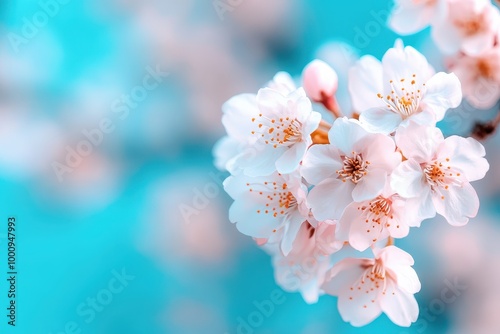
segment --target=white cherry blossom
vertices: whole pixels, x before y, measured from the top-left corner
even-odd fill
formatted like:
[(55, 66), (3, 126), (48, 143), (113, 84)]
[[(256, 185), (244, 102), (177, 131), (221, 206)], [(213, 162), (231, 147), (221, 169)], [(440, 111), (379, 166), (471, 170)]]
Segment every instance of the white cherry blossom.
[[(297, 168), (307, 148), (312, 142), (310, 135), (318, 127), (321, 117), (319, 113), (312, 111), (312, 105), (302, 88), (289, 92), (291, 84), (276, 79), (270, 86), (274, 88), (262, 88), (257, 95), (244, 94), (231, 98), (223, 107), (223, 116), (222, 121), (230, 138), (234, 138), (232, 146), (226, 142), (220, 142), (220, 149), (230, 146), (234, 148), (234, 140), (242, 144), (240, 152), (226, 163), (232, 170), (241, 171), (250, 176), (268, 175), (277, 170), (282, 173), (290, 173)], [(222, 153), (215, 156), (223, 157)]]
[(408, 235), (410, 227), (415, 227), (420, 225), (422, 219), (419, 216), (419, 201), (414, 199), (405, 199), (400, 196), (387, 185), (383, 192), (378, 196), (370, 200), (359, 202), (354, 202), (348, 205), (339, 222), (339, 230), (337, 233), (337, 239), (348, 241), (352, 247), (360, 251), (364, 251), (378, 241), (389, 237), (398, 238), (402, 238)]
[(448, 0), (448, 12), (446, 18), (440, 20), (433, 26), (432, 33), (433, 38), (438, 47), (446, 54), (452, 54), (461, 51), (470, 55), (478, 55), (493, 47), (500, 23), (500, 17), (499, 10), (488, 0)]
[(465, 225), (469, 219), (476, 216), (479, 206), (479, 199), (470, 182), (482, 179), (490, 167), (485, 158), (485, 149), (479, 142), (472, 138), (465, 138), (457, 136), (451, 136), (445, 139), (439, 128), (422, 126), (412, 122), (406, 128), (400, 128), (396, 133), (396, 143), (407, 160), (401, 163), (392, 174), (391, 181), (392, 188), (405, 198), (418, 198), (420, 202), (420, 216), (428, 218), (433, 217), (436, 212), (446, 218), (451, 225)]
[(349, 89), (354, 109), (360, 113), (360, 121), (369, 131), (384, 133), (392, 133), (401, 125), (406, 125), (411, 119), (420, 124), (435, 125), (437, 121), (442, 120), (447, 110), (456, 107), (461, 103), (462, 97), (460, 82), (456, 75), (440, 72), (436, 74), (423, 55), (410, 46), (403, 48), (402, 42), (398, 41), (395, 46), (386, 52), (381, 62), (370, 56), (364, 56), (349, 72)]
[(396, 33), (406, 35), (416, 33), (430, 25), (442, 19), (446, 15), (447, 9), (447, 4), (448, 0), (395, 0), (396, 4), (389, 20), (389, 25)]
[(323, 289), (327, 293), (338, 297), (338, 309), (344, 321), (349, 322), (354, 326), (363, 326), (373, 321), (383, 312), (397, 325), (408, 327), (417, 320), (419, 311), (417, 303), (414, 296), (421, 288), (420, 282), (416, 273), (411, 266), (415, 263), (411, 255), (394, 246), (389, 246), (382, 249), (374, 249), (375, 259), (366, 259), (348, 258), (341, 261), (334, 266), (328, 274)]
[(230, 176), (224, 182), (224, 189), (234, 200), (229, 211), (229, 218), (232, 223), (236, 223), (237, 228), (242, 233), (257, 238), (271, 239), (279, 231), (282, 251), (286, 254), (290, 252), (292, 244), (300, 227), (308, 217), (309, 211), (306, 202), (307, 187), (303, 183), (298, 172), (291, 174), (283, 175), (276, 172), (268, 176), (254, 177), (243, 175)]
[(320, 145), (313, 145), (308, 151), (303, 161), (301, 172), (306, 181), (314, 185), (308, 196), (308, 202), (314, 215), (317, 220), (339, 219), (346, 206), (353, 201), (359, 202), (371, 199), (379, 195), (385, 187), (388, 176), (401, 160), (401, 155), (396, 150), (395, 144), (392, 138), (382, 134), (369, 133), (356, 120), (344, 118), (336, 119), (328, 135), (330, 144)]

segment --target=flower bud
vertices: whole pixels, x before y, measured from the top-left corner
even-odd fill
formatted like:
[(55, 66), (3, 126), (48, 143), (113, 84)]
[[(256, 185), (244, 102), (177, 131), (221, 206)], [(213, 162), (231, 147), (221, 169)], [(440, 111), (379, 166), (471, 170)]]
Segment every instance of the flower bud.
[(320, 102), (327, 98), (331, 97), (336, 93), (338, 86), (338, 76), (334, 69), (324, 62), (317, 59), (307, 65), (303, 71), (303, 87), (309, 97), (316, 102)]

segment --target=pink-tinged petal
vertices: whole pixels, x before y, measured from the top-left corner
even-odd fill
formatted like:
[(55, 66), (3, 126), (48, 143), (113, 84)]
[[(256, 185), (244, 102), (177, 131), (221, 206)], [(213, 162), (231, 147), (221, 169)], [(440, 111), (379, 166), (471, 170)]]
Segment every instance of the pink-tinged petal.
[(268, 239), (264, 238), (254, 238), (254, 240), (258, 246), (262, 246), (266, 244), (268, 241)]
[(391, 173), (398, 165), (402, 160), (401, 153), (397, 152), (394, 140), (390, 136), (379, 134), (372, 134), (355, 144), (353, 148), (356, 152), (362, 153), (363, 157), (369, 164), (369, 170), (374, 169), (382, 169), (389, 173)]
[(301, 173), (304, 178), (311, 184), (318, 184), (328, 178), (335, 178), (337, 170), (341, 169), (342, 165), (338, 150), (332, 145), (312, 145), (306, 153), (302, 164)]
[(357, 63), (356, 65), (349, 70), (348, 81), (348, 87), (352, 103), (354, 110), (361, 113), (371, 108), (378, 107), (384, 107), (385, 103), (376, 95), (383, 92), (383, 74), (381, 62), (372, 56), (363, 56)]
[(258, 106), (260, 111), (264, 114), (273, 115), (284, 115), (286, 112), (287, 104), (287, 100), (285, 96), (279, 92), (268, 88), (264, 88), (259, 90), (256, 97)]
[[(242, 200), (234, 201), (229, 210), (229, 218), (232, 223), (236, 223), (237, 229), (243, 234), (257, 238), (269, 238), (273, 233), (273, 231), (279, 229), (282, 223), (282, 220), (274, 217), (270, 214), (263, 214), (262, 209), (263, 207), (249, 200)], [(258, 213), (259, 209), (261, 213)]]
[(455, 28), (446, 20), (442, 20), (434, 25), (431, 32), (433, 40), (441, 51), (446, 54), (453, 54), (458, 52), (460, 48), (461, 41), (461, 37)]
[(456, 75), (452, 73), (448, 74), (443, 72), (439, 72), (426, 82), (426, 92), (421, 102), (422, 104), (422, 108), (432, 110), (435, 114), (436, 121), (439, 121), (443, 119), (446, 111), (451, 108), (455, 108), (459, 106), (462, 100), (462, 93), (460, 81)]
[(310, 136), (311, 133), (317, 129), (321, 121), (322, 117), (320, 113), (316, 112), (312, 111), (314, 112), (310, 112), (310, 114), (305, 124), (304, 125), (303, 132), (303, 136)]
[(303, 82), (303, 86), (308, 96), (312, 99), (319, 102), (325, 97), (332, 97), (338, 89), (338, 76), (334, 69), (321, 60), (315, 59), (305, 67), (302, 74)]
[(399, 288), (404, 291), (408, 293), (413, 294), (419, 292), (421, 288), (421, 284), (419, 280), (418, 276), (416, 272), (413, 268), (408, 265), (393, 264), (392, 266), (386, 265), (386, 268), (390, 271), (390, 275), (394, 278)]
[(356, 185), (352, 193), (352, 197), (355, 202), (362, 202), (374, 198), (382, 193), (386, 184), (387, 178), (388, 178), (387, 171), (380, 169), (370, 168), (367, 175), (364, 176)]
[(415, 4), (412, 2), (397, 1), (396, 3), (402, 3), (393, 10), (393, 13), (389, 19), (389, 27), (400, 35), (407, 35), (416, 33), (428, 26), (430, 24), (433, 17), (432, 12), (435, 6), (421, 5)]
[(328, 134), (330, 143), (337, 147), (340, 151), (346, 154), (350, 155), (354, 144), (370, 134), (370, 133), (361, 126), (357, 120), (349, 119), (346, 117), (336, 119), (330, 130)]
[(424, 163), (433, 160), (435, 157), (438, 147), (443, 143), (444, 139), (442, 132), (437, 128), (429, 126), (423, 126), (413, 122), (411, 122), (405, 127), (400, 127), (396, 132), (395, 139), (397, 145), (407, 159), (413, 159), (420, 163)]
[(418, 304), (413, 294), (401, 291), (392, 280), (388, 279), (385, 293), (380, 302), (382, 311), (387, 314), (390, 320), (399, 326), (408, 327), (417, 320), (419, 312)]
[(414, 219), (415, 217), (410, 216), (408, 212), (401, 215), (394, 213), (392, 219), (388, 221), (388, 226), (386, 226), (387, 232), (388, 230), (389, 235), (395, 238), (402, 238), (406, 237), (409, 233), (409, 224), (410, 220)]
[[(394, 196), (392, 199), (393, 203), (392, 205), (394, 212), (393, 214), (395, 221), (403, 223), (409, 227), (419, 227), (422, 221), (428, 217), (420, 213), (421, 207), (423, 206), (421, 197), (417, 197), (408, 199), (397, 198), (400, 196)], [(390, 225), (390, 230), (392, 237), (398, 237), (394, 234), (398, 233), (398, 234), (403, 232), (393, 230), (398, 227)], [(433, 209), (435, 216), (435, 211), (431, 200), (430, 202), (432, 211)]]
[(432, 199), (437, 212), (445, 218), (448, 222), (450, 224), (454, 226), (462, 226), (468, 223), (469, 219), (476, 216), (479, 208), (479, 200), (476, 192), (469, 182), (463, 182), (462, 185), (450, 185), (448, 190), (443, 190), (434, 194)]
[(384, 77), (384, 92), (390, 92), (394, 89), (390, 81), (391, 79), (395, 82), (400, 82), (400, 80), (412, 80), (414, 74), (417, 75), (416, 79), (418, 83), (424, 83), (434, 74), (434, 70), (428, 63), (426, 58), (419, 52), (411, 46), (407, 46), (403, 49), (402, 47), (395, 47), (388, 50), (383, 57), (382, 62)]
[(467, 54), (472, 56), (476, 56), (480, 55), (489, 49), (494, 46), (495, 40), (495, 33), (483, 33), (481, 34), (476, 34), (467, 38), (462, 41), (462, 50)]
[(455, 168), (457, 168), (464, 174), (466, 179), (470, 182), (484, 178), (485, 174), (489, 169), (489, 165), (486, 159), (484, 158), (485, 152), (484, 146), (476, 140), (472, 138), (465, 138), (457, 136), (451, 136), (446, 138), (444, 144), (439, 148), (438, 157), (444, 159), (450, 159), (449, 164)]
[(307, 143), (303, 142), (299, 142), (286, 150), (276, 161), (276, 167), (277, 171), (284, 174), (288, 174), (292, 172), (297, 169), (306, 151), (307, 147)]
[(293, 219), (284, 227), (285, 231), (283, 235), (283, 238), (281, 242), (281, 252), (282, 250), (284, 256), (286, 256), (291, 252), (294, 241), (296, 240), (297, 234), (300, 228), (304, 222), (304, 219)]
[(273, 80), (266, 85), (267, 87), (277, 91), (286, 96), (287, 95), (296, 90), (296, 87), (294, 82), (292, 78), (288, 73), (284, 72), (279, 72), (274, 76)]
[(423, 172), (419, 163), (412, 159), (403, 162), (395, 169), (391, 176), (391, 187), (400, 195), (405, 198), (411, 198), (415, 197), (420, 196), (425, 189), (428, 188)]
[(353, 258), (345, 258), (334, 265), (332, 269), (327, 273), (325, 282), (322, 287), (325, 292), (336, 297), (349, 290), (353, 283), (359, 279), (365, 271), (364, 266), (367, 265), (373, 264), (373, 260)]
[(320, 221), (338, 219), (340, 218), (346, 206), (352, 202), (352, 198), (351, 193), (354, 186), (352, 182), (343, 182), (337, 179), (327, 179), (317, 185), (309, 192), (308, 201), (312, 212), (315, 218)]
[(270, 146), (259, 145), (255, 145), (245, 150), (245, 154), (238, 156), (234, 163), (235, 167), (243, 169), (245, 174), (249, 176), (258, 176), (269, 175), (276, 171), (276, 162), (283, 154), (288, 149), (285, 147), (279, 147), (275, 149)]
[(340, 226), (349, 226), (349, 244), (355, 249), (359, 251), (363, 251), (370, 247), (373, 243), (382, 238), (381, 233), (382, 227), (368, 219), (366, 213), (357, 208), (365, 204), (363, 203), (353, 203), (348, 206), (339, 222)]
[(376, 132), (380, 133), (389, 134), (393, 132), (398, 127), (402, 120), (401, 115), (393, 112), (386, 108), (371, 108), (361, 113), (360, 118), (359, 118), (362, 125), (368, 130), (372, 132)]
[(377, 259), (381, 259), (385, 267), (391, 268), (395, 266), (412, 266), (414, 263), (414, 261), (410, 254), (395, 246), (391, 245), (383, 248), (378, 249), (374, 249), (374, 254)]
[(418, 217), (422, 220), (432, 218), (434, 218), (436, 214), (436, 210), (432, 199), (432, 192), (430, 187), (425, 187), (419, 197), (414, 199), (413, 198), (408, 200), (409, 202), (412, 201), (417, 201), (419, 202), (419, 206)]
[(257, 104), (256, 95), (252, 94), (240, 94), (229, 99), (222, 107), (223, 115), (222, 122), (229, 136), (236, 139), (241, 142), (247, 142), (253, 127), (251, 119), (260, 113)]
[[(363, 326), (371, 322), (381, 314), (380, 297), (382, 286), (379, 285), (380, 282), (372, 281), (369, 275), (370, 267), (368, 267), (362, 274), (350, 282), (352, 283), (345, 290), (340, 292), (338, 298), (338, 306), (339, 312), (343, 320), (350, 323), (354, 326)], [(346, 279), (339, 275), (337, 279)], [(353, 272), (358, 272), (354, 268)], [(351, 273), (346, 275), (352, 275)]]
[(229, 170), (228, 165), (233, 158), (237, 156), (240, 152), (241, 147), (241, 143), (237, 141), (237, 140), (233, 138), (228, 136), (224, 136), (215, 143), (213, 150), (214, 164), (219, 170), (224, 171)]

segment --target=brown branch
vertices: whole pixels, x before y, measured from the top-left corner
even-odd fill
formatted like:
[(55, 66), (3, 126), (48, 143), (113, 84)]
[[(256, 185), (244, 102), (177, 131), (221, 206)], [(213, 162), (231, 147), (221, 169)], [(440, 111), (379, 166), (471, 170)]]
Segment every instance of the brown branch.
[(493, 120), (486, 122), (476, 122), (472, 130), (471, 136), (476, 139), (480, 141), (486, 140), (488, 138), (494, 134), (500, 123), (500, 110), (499, 110), (496, 116)]

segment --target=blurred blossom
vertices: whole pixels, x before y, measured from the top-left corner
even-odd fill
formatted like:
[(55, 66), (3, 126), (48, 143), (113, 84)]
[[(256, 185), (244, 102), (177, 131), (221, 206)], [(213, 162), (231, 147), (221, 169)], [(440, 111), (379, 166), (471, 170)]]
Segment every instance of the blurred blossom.
[(209, 176), (203, 177), (188, 177), (196, 173), (192, 170), (175, 174), (156, 184), (151, 191), (149, 198), (150, 207), (147, 213), (146, 224), (138, 240), (139, 248), (154, 257), (160, 262), (171, 266), (180, 262), (208, 264), (220, 264), (230, 261), (234, 250), (237, 246), (233, 243), (228, 231), (231, 227), (228, 221), (222, 201), (223, 197), (222, 185)]

